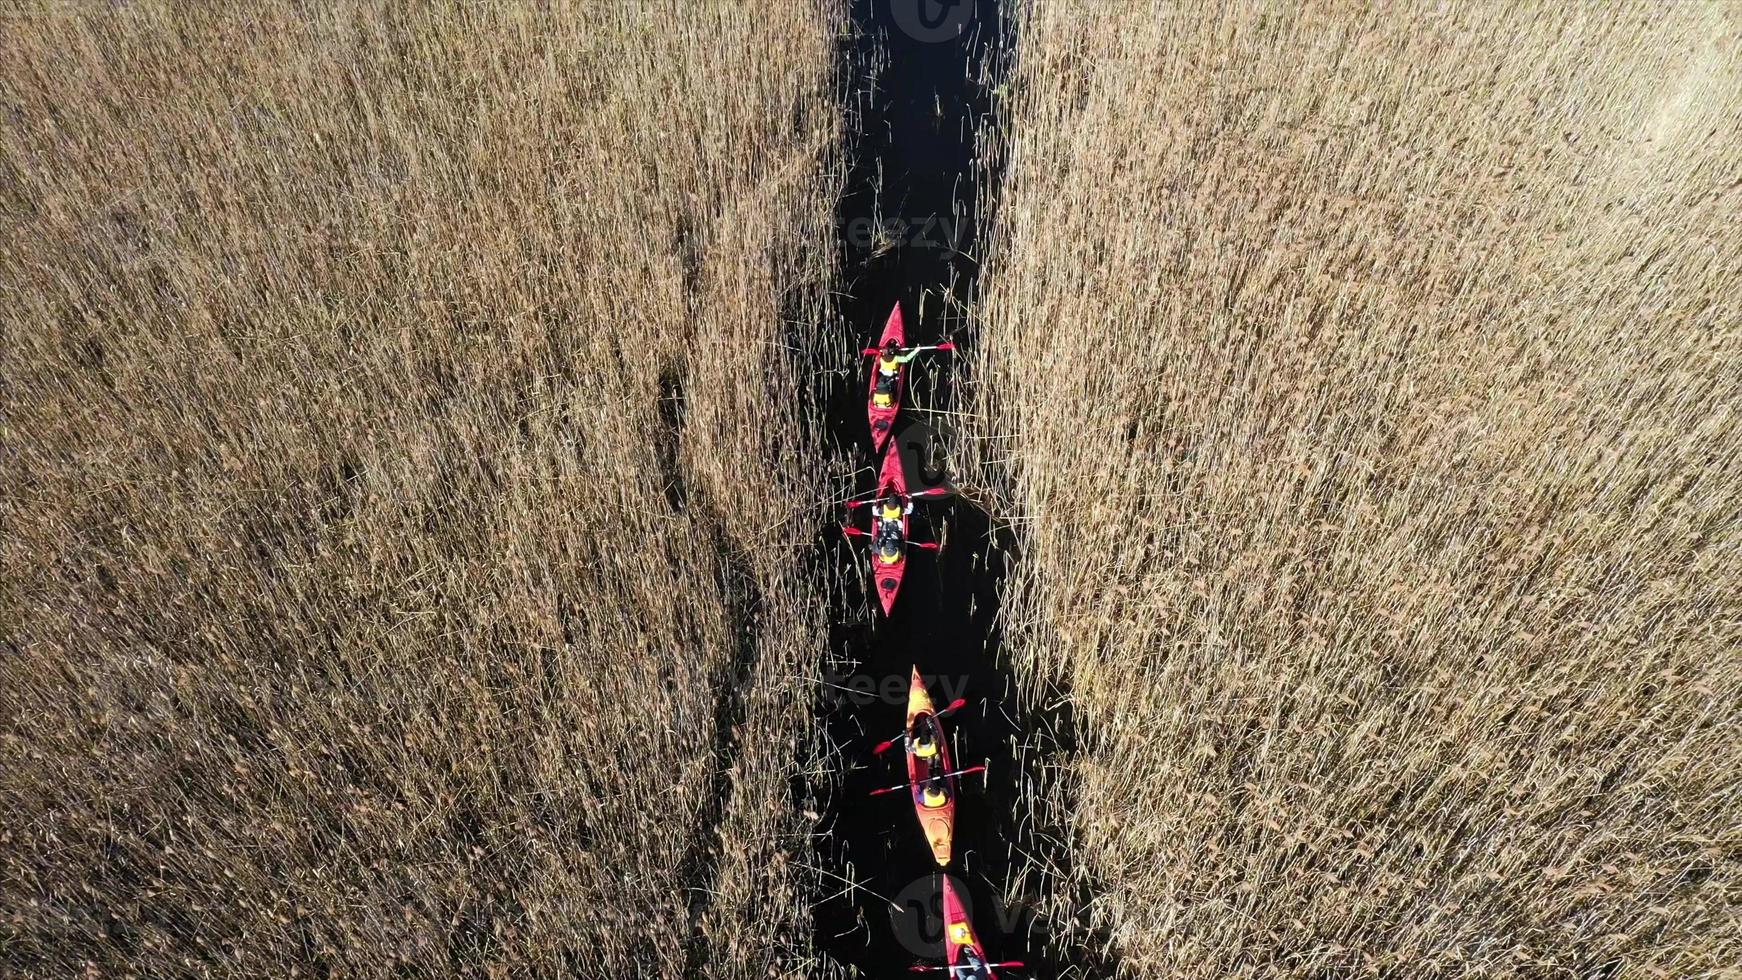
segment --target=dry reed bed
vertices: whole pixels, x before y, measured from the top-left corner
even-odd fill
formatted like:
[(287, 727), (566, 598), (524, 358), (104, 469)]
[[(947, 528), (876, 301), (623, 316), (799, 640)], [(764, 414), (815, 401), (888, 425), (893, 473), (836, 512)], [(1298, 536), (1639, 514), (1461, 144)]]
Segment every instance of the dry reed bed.
[(1087, 910), (1056, 903), (1053, 922), (1081, 942), (1101, 928), (1132, 976), (1714, 976), (1742, 961), (1738, 704), (1742, 704), (1738, 342), (1742, 241), (1735, 234), (1742, 93), (1736, 11), (1713, 5), (1357, 9), (1049, 0), (1023, 5), (998, 142), (1008, 164), (978, 307), (976, 473), (1019, 514), (1024, 556), (1008, 598), (1008, 650), (1034, 685), (1068, 684), (1085, 744), (1037, 808), (1071, 801), (1073, 874), (1100, 893)]
[[(566, 4), (544, 16), (511, 8), (141, 5), (68, 7), (0, 19), (0, 170), (4, 351), (5, 685), (0, 686), (0, 959), (20, 973), (338, 972), (560, 969), (587, 975), (810, 975), (806, 826), (789, 805), (787, 776), (813, 743), (807, 720), (787, 712), (820, 648), (817, 604), (780, 532), (806, 508), (817, 439), (788, 398), (822, 321), (836, 132), (832, 4)], [(688, 886), (707, 888), (692, 923)]]

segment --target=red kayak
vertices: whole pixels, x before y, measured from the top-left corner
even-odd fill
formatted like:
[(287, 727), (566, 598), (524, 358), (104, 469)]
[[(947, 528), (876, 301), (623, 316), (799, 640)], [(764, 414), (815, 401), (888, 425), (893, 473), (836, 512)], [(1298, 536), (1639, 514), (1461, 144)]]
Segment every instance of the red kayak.
[[(905, 368), (898, 366), (891, 387), (880, 400), (878, 389), (879, 375), (878, 358), (873, 358), (867, 397), (867, 408), (874, 451), (881, 452), (885, 443), (892, 433), (903, 393)], [(901, 305), (897, 302), (888, 317), (877, 346), (879, 351), (892, 340), (899, 348), (906, 345)]]
[(885, 616), (891, 613), (903, 579), (907, 557), (906, 548), (911, 521), (906, 512), (906, 481), (899, 452), (892, 451), (885, 453), (879, 479), (878, 500), (894, 495), (901, 499), (904, 511), (900, 519), (903, 547), (895, 562), (886, 562), (879, 556), (874, 537), (878, 521), (878, 504), (872, 503), (872, 528), (873, 532), (871, 562), (875, 585)]
[(997, 975), (974, 931), (963, 903), (955, 888), (952, 876), (946, 874), (941, 876), (945, 927), (944, 931), (946, 962), (952, 977), (980, 980), (996, 980)]
[(920, 825), (938, 865), (946, 868), (951, 860), (956, 784), (954, 777), (942, 780), (944, 790), (941, 800), (926, 793), (926, 785), (934, 776), (954, 772), (948, 744), (934, 704), (915, 665), (911, 673), (905, 745), (910, 792)]
[[(900, 454), (891, 447), (884, 455), (875, 496), (848, 502), (848, 510), (868, 506), (872, 515), (869, 530), (843, 524), (843, 532), (850, 536), (871, 539), (872, 549), (871, 559), (872, 577), (885, 615), (890, 615), (902, 582), (909, 550), (913, 548), (935, 551), (941, 546), (936, 542), (915, 542), (910, 539), (911, 521), (909, 512), (913, 498), (940, 496), (951, 492), (947, 486), (908, 494)], [(878, 543), (882, 500), (895, 499), (899, 514), (889, 519), (899, 523), (899, 541), (886, 562)]]

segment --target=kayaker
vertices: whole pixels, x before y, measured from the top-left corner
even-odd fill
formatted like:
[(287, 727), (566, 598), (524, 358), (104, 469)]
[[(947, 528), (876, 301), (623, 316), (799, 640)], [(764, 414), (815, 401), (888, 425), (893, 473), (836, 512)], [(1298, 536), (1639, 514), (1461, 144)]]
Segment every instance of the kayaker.
[(877, 543), (877, 558), (882, 564), (892, 565), (901, 561), (904, 553), (898, 531), (894, 536), (880, 538)]
[(930, 809), (941, 808), (949, 802), (949, 795), (946, 781), (942, 774), (933, 774), (921, 788), (921, 801), (923, 806)]
[(947, 780), (947, 774), (940, 758), (934, 756), (929, 761), (927, 768), (927, 776), (921, 788), (921, 803), (928, 808), (939, 808), (950, 801), (950, 792)]
[(916, 757), (923, 759), (930, 759), (937, 755), (938, 749), (938, 743), (934, 735), (933, 726), (929, 719), (919, 720), (910, 740), (913, 753)]
[(929, 759), (933, 755), (937, 755), (937, 745), (928, 728), (913, 736), (913, 753), (922, 759)]
[(915, 358), (921, 352), (917, 349), (903, 351), (893, 339), (885, 343), (878, 355), (877, 364), (877, 379), (872, 398), (873, 406), (880, 409), (892, 407), (895, 401), (897, 385), (901, 367)]
[(964, 945), (961, 949), (963, 962), (960, 966), (955, 968), (957, 976), (966, 980), (988, 980), (991, 976), (989, 965), (980, 956), (972, 945)]
[(892, 494), (879, 500), (874, 513), (880, 524), (895, 524), (898, 528), (902, 519), (912, 513), (913, 504), (911, 499), (905, 499), (897, 494)]
[(874, 510), (873, 533), (879, 560), (886, 564), (893, 564), (901, 560), (905, 549), (903, 519), (912, 512), (912, 502), (895, 495), (878, 500)]

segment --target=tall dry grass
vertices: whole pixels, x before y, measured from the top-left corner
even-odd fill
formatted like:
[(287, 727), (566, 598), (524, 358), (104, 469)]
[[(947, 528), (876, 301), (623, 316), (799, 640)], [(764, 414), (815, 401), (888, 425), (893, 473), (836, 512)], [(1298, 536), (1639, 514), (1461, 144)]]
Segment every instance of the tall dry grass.
[(1041, 808), (1070, 805), (1072, 875), (1097, 895), (1087, 909), (1056, 903), (1053, 923), (1085, 943), (1099, 930), (1131, 976), (1718, 976), (1741, 964), (1742, 614), (1742, 469), (1739, 191), (1742, 21), (1724, 5), (1269, 6), (1051, 0), (1022, 5), (998, 138), (1007, 166), (977, 312), (978, 474), (1019, 514), (1024, 556), (1006, 606), (1011, 657), (1032, 682), (1069, 685), (1084, 745)]
[(21, 974), (558, 972), (588, 976), (811, 975), (807, 825), (789, 804), (788, 778), (813, 743), (803, 705), (822, 634), (817, 603), (781, 533), (807, 507), (818, 439), (788, 397), (822, 322), (838, 128), (831, 43), (841, 13), (822, 1), (751, 10), (735, 3), (495, 5), (31, 5), (0, 16), (0, 283), (4, 283), (4, 679), (0, 704), (0, 963)]

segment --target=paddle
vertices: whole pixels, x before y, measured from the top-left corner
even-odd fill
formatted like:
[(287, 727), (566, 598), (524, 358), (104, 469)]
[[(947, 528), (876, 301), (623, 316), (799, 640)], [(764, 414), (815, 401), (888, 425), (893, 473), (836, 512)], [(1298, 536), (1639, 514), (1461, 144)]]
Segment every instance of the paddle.
[[(954, 343), (945, 341), (935, 345), (927, 345), (908, 348), (902, 348), (902, 352), (916, 352), (933, 350), (946, 351), (952, 351), (956, 349)], [(862, 356), (872, 356), (881, 354), (881, 348), (862, 348)]]
[[(963, 973), (976, 968), (969, 965), (947, 966), (931, 966), (916, 965), (908, 967), (911, 972), (946, 971)], [(1024, 968), (1026, 964), (1021, 961), (1003, 961), (1005, 962), (989, 963), (983, 964), (983, 966), (993, 968)]]
[[(948, 773), (942, 774), (942, 778), (952, 778), (972, 773), (985, 771), (987, 767), (984, 764)], [(911, 787), (913, 783), (909, 782), (871, 791), (869, 795), (874, 796), (888, 793)]]
[[(873, 748), (873, 754), (881, 754), (896, 744), (903, 742), (908, 738), (907, 733), (904, 732), (894, 738), (880, 743)], [(934, 713), (933, 718), (941, 718), (946, 717), (967, 704), (966, 700), (958, 698), (945, 708)]]
[[(941, 496), (953, 493), (952, 489), (948, 487), (940, 487), (896, 496), (904, 496), (910, 499)], [(849, 509), (873, 505), (887, 498), (893, 494), (883, 494), (860, 499), (851, 499), (843, 503)]]

